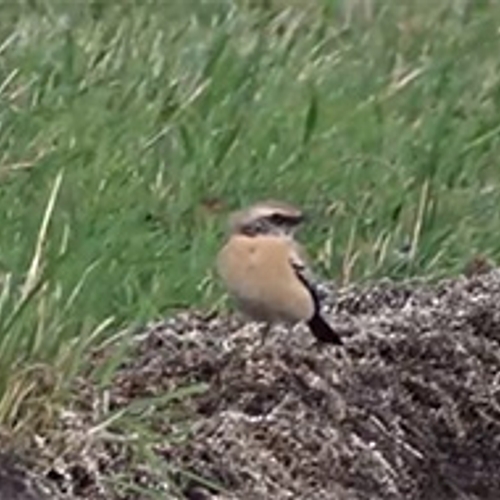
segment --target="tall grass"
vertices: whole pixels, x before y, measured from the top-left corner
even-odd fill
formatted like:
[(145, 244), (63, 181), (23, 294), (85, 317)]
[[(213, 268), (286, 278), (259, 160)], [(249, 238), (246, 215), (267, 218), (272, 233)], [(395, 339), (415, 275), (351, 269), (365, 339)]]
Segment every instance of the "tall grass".
[[(0, 428), (12, 441), (26, 434), (32, 436), (35, 431), (50, 424), (61, 402), (61, 397), (71, 389), (70, 385), (84, 359), (85, 349), (92, 345), (112, 322), (110, 317), (91, 329), (83, 322), (76, 331), (71, 316), (74, 312), (73, 307), (76, 299), (83, 289), (87, 273), (83, 273), (80, 281), (67, 296), (63, 296), (57, 283), (53, 281), (53, 262), (47, 261), (44, 254), (48, 241), (48, 232), (63, 178), (61, 171), (56, 177), (41, 221), (30, 265), (21, 282), (16, 282), (18, 277), (11, 273), (5, 274), (1, 282), (0, 305)], [(65, 248), (61, 247), (59, 257), (64, 257)]]
[(459, 272), (466, 261), (478, 253), (497, 259), (500, 253), (500, 166), (500, 80), (499, 37), (500, 7), (493, 2), (376, 2), (367, 14), (344, 10), (340, 2), (218, 1), (65, 2), (29, 0), (0, 3), (0, 373), (0, 424), (16, 429), (48, 401), (39, 395), (58, 395), (87, 348), (114, 318), (116, 327), (170, 313), (177, 308), (211, 304), (221, 294), (213, 278), (212, 261), (222, 234), (222, 220), (227, 210), (264, 197), (283, 198), (304, 206), (313, 215), (303, 237), (323, 276), (343, 282), (381, 277), (440, 276)]

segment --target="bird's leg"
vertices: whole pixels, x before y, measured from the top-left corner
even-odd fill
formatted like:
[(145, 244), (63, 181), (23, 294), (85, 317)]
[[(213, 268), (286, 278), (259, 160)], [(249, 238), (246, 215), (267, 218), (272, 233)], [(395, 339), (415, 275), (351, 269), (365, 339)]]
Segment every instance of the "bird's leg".
[(261, 338), (260, 347), (263, 347), (266, 343), (267, 339), (268, 339), (271, 328), (271, 324), (267, 322), (263, 323), (261, 323), (260, 328)]

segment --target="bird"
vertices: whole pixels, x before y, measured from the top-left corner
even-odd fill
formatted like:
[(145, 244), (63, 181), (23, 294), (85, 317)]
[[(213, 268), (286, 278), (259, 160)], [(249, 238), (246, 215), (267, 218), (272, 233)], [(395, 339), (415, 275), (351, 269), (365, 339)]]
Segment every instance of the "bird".
[(310, 277), (310, 272), (302, 248), (292, 235), (304, 219), (303, 212), (283, 203), (265, 201), (233, 213), (229, 219), (229, 235), (217, 257), (217, 266), (218, 272), (230, 295), (240, 310), (251, 318), (269, 325), (277, 322), (292, 324), (304, 321), (319, 342), (341, 345), (342, 340), (321, 315), (320, 300)]

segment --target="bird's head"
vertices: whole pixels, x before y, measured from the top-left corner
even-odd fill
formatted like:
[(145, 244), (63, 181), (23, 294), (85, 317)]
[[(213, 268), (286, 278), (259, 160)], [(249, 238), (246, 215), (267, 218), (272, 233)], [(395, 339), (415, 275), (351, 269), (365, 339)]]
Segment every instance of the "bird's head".
[(229, 227), (231, 233), (241, 233), (249, 236), (265, 234), (292, 234), (304, 220), (304, 213), (299, 209), (291, 205), (284, 202), (273, 200), (267, 200), (255, 204), (247, 208), (233, 213), (230, 218)]

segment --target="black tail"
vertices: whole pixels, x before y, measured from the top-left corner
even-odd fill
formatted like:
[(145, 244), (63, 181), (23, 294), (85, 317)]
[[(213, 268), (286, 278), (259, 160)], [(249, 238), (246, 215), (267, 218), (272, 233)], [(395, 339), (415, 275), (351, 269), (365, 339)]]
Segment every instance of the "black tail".
[(323, 318), (319, 313), (316, 313), (308, 323), (309, 328), (318, 341), (331, 344), (342, 345), (343, 343), (340, 337), (330, 326)]
[(337, 334), (323, 318), (320, 313), (320, 301), (316, 289), (306, 278), (303, 271), (305, 266), (297, 265), (297, 263), (291, 262), (291, 263), (298, 278), (310, 292), (314, 305), (315, 312), (313, 316), (307, 323), (311, 331), (319, 342), (341, 345), (343, 344), (341, 337)]

